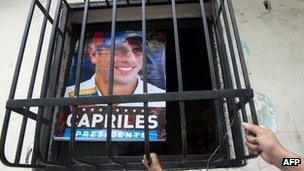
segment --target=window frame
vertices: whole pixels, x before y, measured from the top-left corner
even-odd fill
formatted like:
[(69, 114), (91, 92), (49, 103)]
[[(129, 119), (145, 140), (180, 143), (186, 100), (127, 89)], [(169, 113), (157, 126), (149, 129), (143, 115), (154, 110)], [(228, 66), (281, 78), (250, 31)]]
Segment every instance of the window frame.
[[(77, 97), (70, 99), (66, 98), (62, 98), (62, 92), (57, 90), (63, 87), (61, 82), (57, 83), (60, 76), (60, 72), (68, 62), (68, 56), (62, 57), (65, 51), (71, 54), (71, 50), (75, 43), (74, 33), (67, 24), (69, 14), (73, 9), (78, 10), (84, 7), (84, 14), (81, 31), (80, 49), (79, 56), (82, 55), (84, 35), (86, 29), (88, 12), (90, 9), (96, 9), (113, 8), (112, 12), (112, 31), (115, 30), (117, 5), (115, 0), (113, 5), (107, 1), (100, 5), (89, 7), (89, 1), (86, 0), (84, 4), (80, 4), (73, 6), (64, 0), (60, 0), (57, 6), (54, 20), (48, 13), (49, 10), (44, 8), (39, 1), (33, 0), (27, 22), (19, 54), (9, 98), (6, 105), (6, 112), (2, 131), (0, 147), (1, 145), (0, 157), (3, 163), (9, 166), (18, 167), (75, 167), (72, 165), (67, 166), (63, 163), (57, 163), (47, 157), (48, 152), (52, 126), (51, 121), (54, 119), (53, 114), (59, 107), (64, 105), (73, 106), (83, 103), (96, 103), (96, 101), (109, 104), (123, 102), (142, 102), (146, 103), (152, 101), (179, 101), (181, 110), (182, 139), (182, 155), (174, 156), (161, 156), (164, 168), (202, 168), (208, 165), (216, 167), (222, 167), (241, 166), (246, 164), (246, 159), (257, 157), (246, 154), (241, 130), (241, 120), (248, 122), (246, 111), (246, 104), (249, 105), (252, 122), (258, 124), (256, 113), (253, 102), (253, 91), (250, 85), (236, 23), (231, 0), (227, 0), (225, 5), (223, 1), (213, 1), (211, 4), (212, 14), (207, 19), (204, 0), (200, 0), (200, 6), (205, 36), (213, 88), (212, 90), (194, 91), (183, 91), (180, 59), (179, 52), (178, 26), (177, 21), (175, 1), (171, 1), (173, 16), (178, 77), (179, 91), (155, 94), (113, 96), (95, 97)], [(221, 115), (228, 111), (229, 120), (234, 123), (231, 127), (235, 158), (230, 157), (230, 153), (225, 159), (219, 160), (215, 157), (210, 163), (206, 160), (201, 160), (202, 156), (196, 155), (191, 156), (187, 154), (187, 142), (185, 126), (185, 114), (183, 110), (183, 101), (188, 100), (197, 100), (200, 99), (213, 99), (216, 107), (219, 124), (228, 132), (230, 128), (226, 128), (225, 119)], [(26, 99), (14, 99), (17, 84), (24, 51), (34, 9), (36, 4), (45, 15), (44, 22), (48, 21), (53, 24), (44, 78), (42, 86), (41, 95), (40, 99), (33, 99), (29, 97)], [(36, 126), (33, 161), (30, 165), (20, 163), (20, 155), (22, 147), (22, 136), (24, 139), (24, 133), (20, 133), (15, 162), (8, 161), (4, 152), (7, 134), (7, 130), (12, 111), (21, 114), (25, 119), (30, 118), (36, 121)], [(131, 158), (127, 159), (123, 158), (113, 158), (109, 149), (108, 156), (105, 160), (109, 160), (117, 164), (99, 164), (86, 159), (80, 159), (75, 152), (75, 134), (72, 135), (70, 146), (70, 153), (72, 160), (75, 164), (82, 164), (92, 167), (117, 168), (126, 167), (130, 169), (142, 168), (141, 163), (135, 163), (127, 165), (127, 162), (138, 160), (138, 157)], [(235, 63), (236, 54), (232, 54), (237, 50), (245, 86), (242, 86)], [(221, 143), (225, 144), (227, 149), (228, 140), (225, 137), (226, 133), (220, 131)], [(142, 5), (143, 30), (146, 29), (145, 11), (146, 7)], [(147, 5), (165, 5), (170, 4), (170, 1), (158, 2), (154, 4), (148, 1)], [(145, 138), (145, 154), (150, 153), (149, 148), (149, 141)], [(127, 8), (133, 5), (127, 0), (121, 7)], [(34, 113), (29, 110), (32, 107), (39, 107), (38, 113)], [(72, 42), (70, 48), (64, 48), (68, 41)], [(108, 136), (107, 142), (109, 147), (111, 147), (111, 141)], [(193, 3), (189, 1), (178, 1), (178, 3)], [(230, 21), (234, 32), (230, 31), (229, 21)], [(26, 123), (24, 120), (22, 127), (25, 131)], [(230, 18), (228, 19), (226, 8), (228, 9)], [(230, 65), (228, 57), (230, 55), (232, 61)], [(231, 35), (234, 35), (235, 46)], [(235, 77), (236, 85), (233, 82), (233, 76)], [(225, 46), (228, 46), (230, 49), (229, 53)], [(145, 130), (147, 133), (147, 126), (145, 121)], [(139, 6), (142, 4), (138, 3), (133, 6)], [(234, 71), (232, 76), (231, 64)], [(111, 132), (110, 125), (107, 132)], [(78, 68), (77, 73), (78, 77), (80, 72)], [(238, 113), (241, 109), (241, 118)], [(110, 118), (107, 123), (112, 123)], [(50, 85), (47, 84), (50, 77)], [(71, 40), (65, 38), (70, 36)], [(220, 67), (215, 66), (219, 63)], [(79, 78), (76, 84), (79, 84)]]

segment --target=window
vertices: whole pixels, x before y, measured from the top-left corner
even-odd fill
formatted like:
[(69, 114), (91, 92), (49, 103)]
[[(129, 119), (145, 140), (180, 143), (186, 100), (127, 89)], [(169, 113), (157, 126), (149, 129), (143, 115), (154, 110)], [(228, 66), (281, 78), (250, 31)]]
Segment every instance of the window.
[[(113, 1), (91, 2), (87, 0), (83, 3), (71, 4), (63, 0), (58, 1), (54, 19), (49, 14), (49, 0), (45, 8), (37, 1), (33, 0), (26, 27), (9, 99), (7, 103), (7, 107), (1, 139), (1, 149), (5, 149), (8, 125), (12, 113), (19, 113), (23, 118), (20, 136), (15, 138), (19, 141), (16, 151), (15, 161), (11, 162), (7, 160), (4, 150), (0, 150), (2, 161), (5, 165), (20, 167), (73, 167), (82, 168), (99, 167), (105, 169), (143, 169), (141, 162), (142, 155), (151, 152), (156, 152), (160, 155), (164, 168), (193, 168), (241, 166), (246, 164), (245, 160), (256, 156), (250, 156), (244, 146), (242, 136), (241, 121), (257, 123), (256, 113), (253, 102), (253, 91), (250, 86), (233, 11), (231, 0), (210, 2), (181, 0), (177, 1), (147, 1), (144, 6), (141, 1)], [(79, 114), (79, 104), (87, 111), (89, 105), (106, 104), (98, 109), (107, 110), (108, 116), (121, 108), (115, 104), (136, 102), (144, 105), (137, 109), (143, 110), (142, 130), (145, 136), (149, 132), (148, 116), (151, 116), (149, 104), (156, 102), (165, 102), (165, 138), (156, 138), (162, 141), (153, 141), (152, 137), (144, 136), (140, 141), (117, 141), (112, 137), (115, 131), (111, 125), (113, 117), (106, 117), (100, 112), (96, 114), (94, 126), (98, 120), (106, 125), (104, 130), (107, 134), (102, 141), (83, 139), (77, 139), (77, 132), (87, 124), (91, 125), (90, 120), (94, 120), (93, 111)], [(31, 81), (28, 97), (23, 99), (15, 99), (14, 95), (22, 62), (23, 53), (35, 5), (45, 14), (42, 26), (42, 35), (45, 30), (45, 23), (49, 22), (53, 25), (50, 37), (49, 48), (46, 60), (40, 98), (36, 99), (32, 98), (32, 93), (35, 83), (37, 67), (42, 64), (39, 60), (39, 52), (36, 58)], [(95, 44), (94, 48), (107, 49), (109, 59), (106, 66), (111, 66), (108, 71), (109, 79), (109, 86), (104, 96), (98, 96), (98, 93), (103, 94), (100, 89), (94, 91), (97, 96), (87, 96), (82, 93), (83, 82), (91, 77), (94, 72), (88, 68), (94, 66), (97, 73), (98, 71), (97, 63), (89, 67), (84, 66), (92, 57), (88, 48), (94, 40), (96, 34), (108, 34), (108, 46)], [(131, 65), (115, 66), (116, 55), (124, 54), (138, 56), (143, 55), (142, 68), (139, 72), (139, 79), (143, 80), (143, 91), (138, 94), (115, 94), (114, 89), (116, 68), (121, 68), (123, 74), (136, 69), (136, 60)], [(149, 44), (141, 40), (148, 40), (150, 32), (157, 32), (156, 37), (162, 34), (163, 44), (164, 60), (158, 63), (164, 74), (161, 81), (154, 82), (149, 69), (149, 49)], [(32, 163), (26, 164), (20, 162), (20, 154), (22, 150), (22, 144), (28, 118), (34, 120), (36, 124)], [(113, 45), (120, 33), (128, 33), (132, 30), (132, 36), (125, 37), (128, 41)], [(149, 84), (166, 91), (151, 93), (144, 87)], [(67, 85), (74, 85), (72, 91), (71, 98), (66, 98)], [(66, 125), (69, 116), (61, 114), (66, 108), (70, 109), (70, 125)], [(61, 133), (66, 135), (57, 135), (59, 121), (64, 122)], [(77, 127), (85, 114), (87, 118), (83, 120), (83, 127)], [(135, 44), (130, 43), (129, 39), (136, 40)], [(88, 34), (92, 37), (88, 43)], [(42, 44), (42, 40), (37, 43)]]

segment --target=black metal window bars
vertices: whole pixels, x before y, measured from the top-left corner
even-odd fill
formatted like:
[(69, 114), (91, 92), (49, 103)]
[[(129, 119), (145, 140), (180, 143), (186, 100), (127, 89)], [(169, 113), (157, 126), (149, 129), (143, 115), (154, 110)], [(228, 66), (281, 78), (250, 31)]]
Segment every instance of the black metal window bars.
[[(2, 131), (0, 145), (0, 158), (5, 165), (15, 167), (43, 168), (48, 166), (61, 167), (69, 167), (64, 163), (60, 163), (50, 160), (41, 149), (41, 129), (46, 126), (50, 133), (52, 129), (52, 118), (45, 118), (45, 113), (53, 115), (56, 106), (73, 106), (72, 131), (69, 147), (71, 159), (77, 165), (85, 165), (91, 167), (112, 168), (130, 168), (141, 163), (126, 159), (117, 158), (112, 156), (111, 135), (111, 117), (107, 117), (107, 156), (99, 163), (79, 158), (75, 151), (76, 145), (75, 140), (77, 105), (88, 103), (93, 104), (108, 104), (109, 113), (112, 113), (112, 105), (117, 103), (140, 102), (144, 103), (144, 133), (148, 135), (148, 120), (147, 103), (154, 101), (179, 101), (182, 144), (182, 155), (176, 156), (161, 156), (163, 167), (168, 168), (200, 168), (208, 166), (221, 167), (243, 164), (245, 160), (253, 157), (246, 152), (242, 139), (241, 122), (251, 122), (258, 124), (256, 113), (253, 101), (253, 92), (251, 88), (246, 67), (239, 34), (231, 0), (214, 0), (210, 2), (212, 14), (207, 19), (204, 0), (194, 1), (185, 0), (157, 1), (150, 0), (134, 1), (129, 0), (123, 1), (110, 1), (106, 0), (99, 3), (101, 8), (112, 8), (111, 37), (111, 50), (109, 95), (101, 97), (78, 97), (79, 93), (81, 72), (81, 63), (83, 55), (84, 43), (88, 14), (90, 10), (96, 8), (96, 2), (94, 6), (87, 0), (83, 3), (83, 17), (80, 37), (77, 67), (76, 71), (75, 98), (56, 97), (65, 40), (68, 35), (68, 13), (72, 8), (66, 0), (59, 0), (56, 9), (54, 19), (49, 15), (51, 0), (47, 0), (46, 8), (37, 0), (32, 0), (24, 32), (9, 96), (6, 106), (6, 111)], [(172, 92), (153, 94), (147, 94), (147, 73), (146, 48), (144, 43), (143, 51), (144, 93), (139, 95), (113, 95), (113, 83), (116, 18), (117, 8), (121, 6), (128, 7), (128, 5), (141, 6), (142, 12), (142, 40), (146, 42), (146, 5), (161, 5), (171, 3), (177, 69), (178, 87), (178, 92)], [(199, 100), (202, 99), (212, 99), (216, 107), (217, 119), (224, 119), (224, 105), (226, 105), (232, 132), (234, 152), (234, 157), (213, 160), (210, 156), (209, 160), (199, 158), (188, 154), (187, 149), (186, 116), (184, 106), (184, 100)], [(201, 37), (205, 39), (209, 62), (212, 90), (194, 91), (183, 91), (183, 83), (180, 56), (180, 49), (176, 9), (176, 3), (199, 3), (200, 7), (204, 33)], [(44, 15), (28, 92), (27, 99), (14, 99), (25, 49), (34, 11), (36, 6), (42, 11)], [(9, 161), (5, 153), (6, 141), (8, 134), (8, 129), (12, 112), (19, 113), (23, 116), (14, 162)], [(52, 23), (52, 28), (41, 89), (40, 98), (36, 99), (32, 98), (47, 22)], [(32, 162), (28, 164), (21, 163), (20, 159), (28, 118), (34, 120), (36, 124)], [(145, 135), (145, 153), (148, 157), (150, 152), (149, 137)], [(220, 144), (228, 143), (225, 132), (220, 132)], [(220, 121), (218, 127), (226, 127), (225, 121)], [(38, 113), (30, 111), (31, 107), (38, 107)], [(229, 127), (224, 131), (229, 131)], [(250, 111), (245, 105), (249, 106)]]

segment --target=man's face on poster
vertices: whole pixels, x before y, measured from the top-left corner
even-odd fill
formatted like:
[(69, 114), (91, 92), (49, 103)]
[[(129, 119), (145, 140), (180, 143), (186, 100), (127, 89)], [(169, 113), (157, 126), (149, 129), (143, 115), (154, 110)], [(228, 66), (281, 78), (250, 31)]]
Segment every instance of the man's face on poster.
[[(118, 84), (120, 85), (127, 84), (132, 81), (136, 81), (138, 73), (142, 67), (143, 59), (142, 48), (140, 40), (137, 38), (129, 37), (131, 38), (126, 38), (123, 42), (116, 44), (115, 51), (114, 74), (114, 84)], [(100, 48), (100, 45), (92, 44), (89, 49), (89, 53), (91, 61), (96, 66), (95, 69), (96, 75), (98, 74), (102, 79), (107, 80), (109, 79), (110, 67), (110, 46), (106, 47)]]

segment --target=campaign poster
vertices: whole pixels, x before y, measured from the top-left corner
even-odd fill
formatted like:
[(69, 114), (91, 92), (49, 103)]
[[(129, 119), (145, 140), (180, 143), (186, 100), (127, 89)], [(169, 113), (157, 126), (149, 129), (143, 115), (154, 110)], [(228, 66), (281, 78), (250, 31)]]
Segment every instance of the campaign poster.
[[(131, 30), (122, 30), (116, 32), (114, 62), (114, 70), (113, 95), (122, 95), (143, 94), (144, 83), (143, 82), (143, 44), (146, 43), (147, 79), (147, 93), (166, 93), (166, 88), (165, 59), (166, 57), (166, 37), (165, 33), (158, 31), (151, 31), (147, 32), (147, 41), (142, 43), (142, 35), (141, 31)], [(80, 85), (79, 96), (85, 97), (98, 96), (108, 96), (110, 66), (111, 46), (111, 33), (106, 31), (97, 30), (86, 33), (84, 54), (82, 64), (81, 81)], [(112, 141), (144, 141), (144, 110), (143, 103), (129, 103), (113, 104), (112, 117)], [(107, 133), (107, 118), (110, 117), (108, 104), (84, 104), (76, 107), (77, 116), (76, 141), (106, 141)], [(166, 141), (166, 101), (160, 101), (158, 102), (148, 102), (148, 119), (149, 137), (150, 141)], [(70, 140), (71, 130), (72, 107), (68, 106), (60, 108), (57, 118), (54, 134), (54, 139), (59, 141)], [(78, 43), (77, 43), (68, 76), (68, 82), (65, 88), (65, 97), (73, 98), (75, 93), (75, 80), (78, 49)]]

